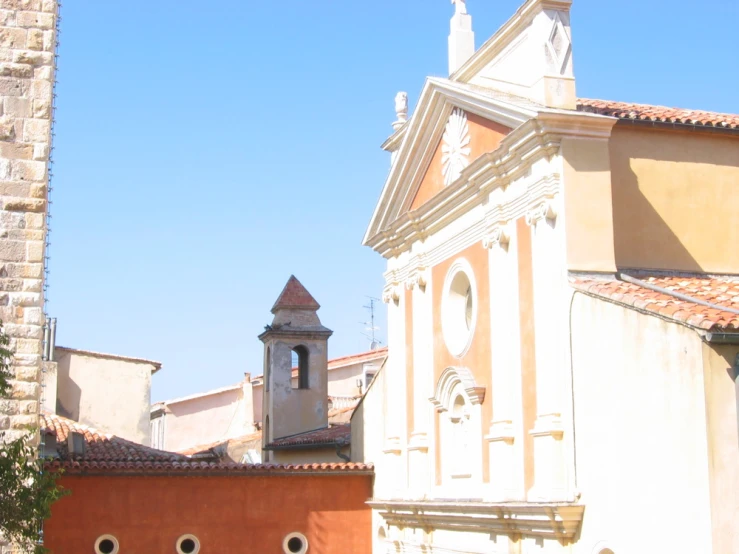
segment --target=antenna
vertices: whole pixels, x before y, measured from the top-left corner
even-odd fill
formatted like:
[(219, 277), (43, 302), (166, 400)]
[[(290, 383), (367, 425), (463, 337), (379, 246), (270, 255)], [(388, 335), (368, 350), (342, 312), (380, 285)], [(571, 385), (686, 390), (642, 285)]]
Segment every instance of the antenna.
[(369, 304), (362, 306), (370, 312), (370, 321), (362, 323), (369, 326), (365, 328), (366, 332), (361, 334), (370, 340), (370, 349), (375, 350), (382, 343), (376, 337), (375, 332), (380, 329), (375, 324), (375, 303), (380, 301), (380, 299), (375, 297), (367, 296), (369, 299)]

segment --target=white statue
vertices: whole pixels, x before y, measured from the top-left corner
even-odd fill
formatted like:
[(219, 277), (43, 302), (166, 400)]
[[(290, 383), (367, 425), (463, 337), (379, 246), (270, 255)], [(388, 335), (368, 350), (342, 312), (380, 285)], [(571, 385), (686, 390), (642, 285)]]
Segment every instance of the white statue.
[(395, 98), (395, 109), (397, 118), (397, 122), (403, 123), (407, 121), (408, 111), (408, 97), (407, 92), (398, 92)]
[(466, 1), (467, 0), (451, 0), (451, 3), (455, 5), (455, 14), (467, 14)]

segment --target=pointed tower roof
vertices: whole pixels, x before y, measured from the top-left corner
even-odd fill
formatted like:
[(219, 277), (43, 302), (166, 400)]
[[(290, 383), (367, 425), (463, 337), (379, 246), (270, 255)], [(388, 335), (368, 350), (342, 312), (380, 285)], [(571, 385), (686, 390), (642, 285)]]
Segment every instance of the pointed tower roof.
[(321, 307), (317, 302), (294, 275), (291, 275), (289, 279), (272, 308), (271, 311), (274, 315), (278, 310), (287, 309), (292, 309), (316, 311)]

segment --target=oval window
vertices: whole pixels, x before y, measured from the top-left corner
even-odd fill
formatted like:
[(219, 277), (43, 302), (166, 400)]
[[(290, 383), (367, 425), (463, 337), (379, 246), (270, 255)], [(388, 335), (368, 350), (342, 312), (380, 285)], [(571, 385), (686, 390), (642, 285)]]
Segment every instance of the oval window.
[(196, 536), (191, 534), (187, 534), (182, 536), (177, 539), (176, 547), (178, 554), (197, 554), (200, 549), (200, 545), (199, 541)]
[(300, 533), (294, 532), (286, 536), (283, 541), (283, 550), (285, 554), (305, 554), (308, 550), (308, 542), (305, 536)]
[(95, 550), (96, 554), (117, 554), (119, 550), (119, 545), (118, 541), (115, 536), (111, 535), (102, 535), (96, 540), (95, 545)]
[(477, 308), (475, 285), (471, 269), (464, 260), (458, 260), (449, 270), (444, 285), (442, 301), (442, 330), (444, 339), (448, 349), (453, 356), (460, 357), (465, 354), (470, 345), (476, 324)]

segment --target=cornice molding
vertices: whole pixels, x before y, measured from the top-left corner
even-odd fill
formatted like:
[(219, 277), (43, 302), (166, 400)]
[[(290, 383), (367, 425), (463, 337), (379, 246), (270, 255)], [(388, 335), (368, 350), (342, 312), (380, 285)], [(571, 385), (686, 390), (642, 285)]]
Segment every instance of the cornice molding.
[(527, 536), (556, 539), (566, 544), (573, 541), (581, 525), (585, 508), (583, 504), (565, 503), (517, 503), (511, 502), (497, 503), (429, 500), (425, 501), (409, 501), (372, 499), (367, 502), (388, 524), (402, 528), (444, 529), (449, 530), (499, 534), (517, 538), (523, 535)]

